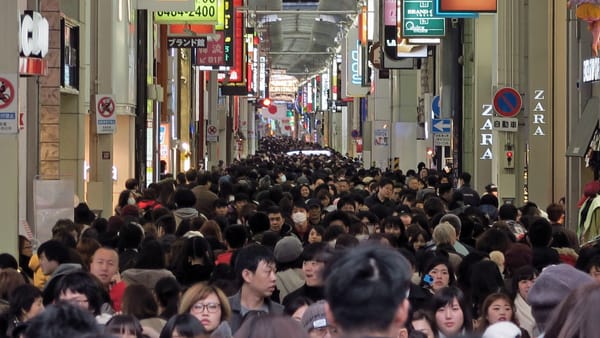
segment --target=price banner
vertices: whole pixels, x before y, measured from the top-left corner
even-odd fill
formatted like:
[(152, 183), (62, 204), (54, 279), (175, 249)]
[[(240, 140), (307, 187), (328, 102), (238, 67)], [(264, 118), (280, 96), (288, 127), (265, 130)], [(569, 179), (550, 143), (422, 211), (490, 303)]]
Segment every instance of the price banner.
[(155, 23), (160, 24), (192, 23), (197, 24), (217, 24), (219, 16), (219, 11), (223, 11), (223, 6), (218, 4), (222, 3), (222, 0), (196, 0), (195, 5), (196, 9), (193, 11), (158, 11), (154, 12), (154, 19)]

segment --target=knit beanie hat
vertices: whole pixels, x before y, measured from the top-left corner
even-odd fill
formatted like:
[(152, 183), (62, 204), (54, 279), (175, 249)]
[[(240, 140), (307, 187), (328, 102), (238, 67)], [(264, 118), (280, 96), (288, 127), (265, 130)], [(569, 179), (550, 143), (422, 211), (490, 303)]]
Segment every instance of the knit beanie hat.
[(325, 327), (328, 325), (325, 313), (325, 301), (318, 301), (318, 302), (311, 304), (305, 311), (301, 319), (300, 323), (307, 332), (311, 330)]
[(573, 267), (567, 264), (560, 264), (558, 265), (549, 266), (543, 270), (528, 293), (527, 299), (532, 309), (532, 313), (535, 320), (542, 330), (545, 329), (546, 323), (552, 312), (572, 290), (587, 284), (593, 283), (596, 280), (588, 274)]
[(278, 241), (274, 249), (274, 255), (277, 263), (288, 263), (293, 261), (299, 258), (303, 251), (303, 247), (301, 241), (295, 236), (286, 236)]

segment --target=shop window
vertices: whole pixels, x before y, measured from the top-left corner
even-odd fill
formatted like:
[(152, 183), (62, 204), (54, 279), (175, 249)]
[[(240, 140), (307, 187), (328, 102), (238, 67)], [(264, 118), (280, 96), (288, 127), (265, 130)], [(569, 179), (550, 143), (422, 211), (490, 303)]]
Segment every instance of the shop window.
[(80, 51), (79, 26), (65, 18), (61, 18), (61, 30), (63, 33), (61, 36), (61, 87), (73, 90), (79, 90), (79, 53)]

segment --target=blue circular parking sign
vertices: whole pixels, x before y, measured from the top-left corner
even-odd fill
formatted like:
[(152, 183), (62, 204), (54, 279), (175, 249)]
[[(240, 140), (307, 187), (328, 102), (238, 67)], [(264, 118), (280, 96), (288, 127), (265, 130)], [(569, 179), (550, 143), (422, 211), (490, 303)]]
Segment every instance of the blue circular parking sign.
[(522, 103), (522, 99), (520, 93), (513, 88), (509, 87), (504, 87), (506, 88), (502, 88), (496, 92), (493, 102), (494, 108), (498, 114), (504, 117), (513, 117), (517, 115), (521, 109)]
[(438, 94), (436, 97), (435, 95), (432, 101), (432, 106), (433, 118), (435, 119), (439, 119), (441, 115), (440, 114), (440, 97)]

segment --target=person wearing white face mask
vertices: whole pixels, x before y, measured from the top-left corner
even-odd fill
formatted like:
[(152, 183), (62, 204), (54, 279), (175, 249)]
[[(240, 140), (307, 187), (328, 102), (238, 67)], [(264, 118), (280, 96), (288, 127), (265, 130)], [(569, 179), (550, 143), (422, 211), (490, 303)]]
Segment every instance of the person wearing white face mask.
[(133, 205), (135, 206), (137, 202), (135, 194), (130, 190), (123, 190), (119, 195), (117, 205), (114, 210), (116, 215), (120, 215), (123, 208), (128, 205)]
[(291, 217), (294, 224), (293, 225), (292, 234), (298, 237), (303, 244), (307, 243), (308, 237), (309, 222), (308, 221), (308, 209), (305, 203), (301, 201), (299, 201), (294, 204)]

